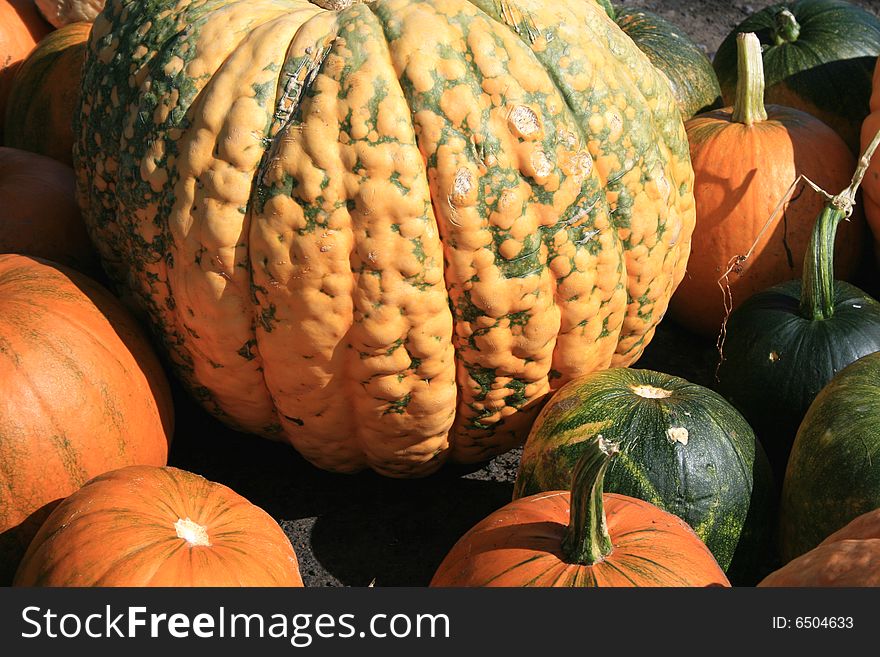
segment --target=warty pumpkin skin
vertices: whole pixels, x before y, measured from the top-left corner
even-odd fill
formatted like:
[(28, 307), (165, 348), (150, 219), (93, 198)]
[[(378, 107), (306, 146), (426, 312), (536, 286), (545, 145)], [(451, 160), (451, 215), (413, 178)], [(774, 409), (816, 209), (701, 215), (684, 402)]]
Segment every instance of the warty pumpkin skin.
[[(51, 26), (42, 18), (32, 0), (0, 0), (0, 119), (5, 116), (6, 102), (17, 68), (37, 42), (52, 30)], [(0, 139), (4, 136), (0, 124)]]
[(45, 258), (74, 268), (86, 274), (96, 274), (100, 269), (97, 255), (91, 243), (77, 203), (74, 172), (69, 166), (48, 157), (19, 149), (0, 147), (0, 253), (17, 253)]
[(43, 154), (70, 165), (72, 161), (72, 122), (79, 95), (81, 71), (85, 53), (85, 46), (91, 27), (90, 23), (80, 22), (65, 26), (51, 33), (36, 46), (22, 63), (15, 76), (7, 103), (3, 132), (4, 145)]
[(109, 274), (138, 298), (183, 381), (207, 409), (238, 429), (291, 443), (314, 464), (345, 473), (369, 467), (390, 476), (425, 476), (448, 459), (476, 463), (521, 443), (545, 396), (576, 374), (633, 362), (648, 343), (684, 270), (693, 223), (692, 176), (683, 127), (667, 84), (598, 6), (578, 0), (560, 2), (465, 0), (342, 2), (337, 12), (300, 0), (111, 2), (93, 24), (73, 149), (82, 208)]
[[(846, 144), (829, 126), (799, 110), (779, 105), (764, 105), (760, 49), (755, 42), (752, 63), (742, 62), (742, 95), (734, 106), (698, 115), (685, 123), (695, 175), (695, 204), (698, 217), (685, 277), (670, 302), (670, 315), (676, 322), (703, 336), (717, 337), (726, 314), (725, 294), (718, 282), (738, 256), (751, 255), (730, 273), (725, 282), (733, 310), (759, 291), (802, 275), (804, 258), (815, 219), (826, 200), (801, 181), (800, 188), (765, 229), (766, 225), (798, 176), (803, 175), (825, 190), (835, 191), (847, 186), (856, 163)], [(845, 280), (856, 271), (864, 251), (865, 222), (860, 208), (856, 207), (849, 221), (841, 225), (835, 261), (838, 277)]]
[(14, 585), (31, 587), (154, 586), (176, 587), (193, 586), (303, 586), (294, 550), (280, 526), (267, 513), (227, 487), (174, 467), (130, 466), (95, 477), (57, 507), (34, 538), (16, 574)]
[(514, 499), (565, 488), (584, 449), (588, 449), (598, 435), (620, 445), (620, 455), (612, 461), (604, 477), (604, 491), (644, 500), (684, 520), (704, 542), (734, 585), (753, 585), (772, 568), (772, 538), (777, 496), (765, 453), (745, 419), (717, 393), (683, 379), (658, 372), (632, 368), (614, 368), (571, 380), (553, 395), (537, 417), (524, 446), (513, 493)]
[(99, 473), (132, 464), (165, 465), (173, 429), (173, 406), (167, 381), (146, 337), (124, 307), (102, 287), (72, 270), (23, 256), (0, 254), (0, 535), (0, 583), (8, 583), (22, 554), (52, 507)]
[(698, 113), (708, 111), (721, 106), (721, 92), (717, 77), (711, 62), (697, 44), (693, 42), (681, 28), (652, 12), (639, 8), (624, 6), (615, 8), (608, 0), (596, 0), (615, 22), (636, 44), (646, 54), (653, 65), (665, 75), (671, 87), (684, 121)]
[(857, 517), (829, 536), (813, 549), (790, 561), (784, 566), (770, 574), (759, 583), (758, 587), (880, 587), (880, 509), (874, 509)]
[(57, 28), (81, 21), (92, 22), (104, 6), (106, 0), (34, 0), (41, 15), (50, 23)]
[(552, 491), (518, 499), (491, 514), (466, 533), (453, 547), (438, 568), (431, 582), (431, 587), (534, 586), (550, 587), (669, 586), (730, 586), (728, 580), (708, 549), (684, 521), (642, 500), (612, 493), (603, 494), (604, 472), (617, 450), (617, 445), (600, 437), (589, 442), (573, 472), (570, 491)]

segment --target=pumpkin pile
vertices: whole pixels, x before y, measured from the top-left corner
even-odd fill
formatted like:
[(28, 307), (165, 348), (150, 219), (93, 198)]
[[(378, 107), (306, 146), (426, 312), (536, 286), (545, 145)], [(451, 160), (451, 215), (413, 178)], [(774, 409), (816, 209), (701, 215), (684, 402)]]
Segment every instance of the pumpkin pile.
[[(711, 59), (674, 24), (651, 12), (598, 0), (106, 0), (0, 0), (0, 403), (0, 583), (22, 586), (303, 586), (298, 557), (272, 497), (251, 501), (209, 473), (180, 468), (169, 447), (195, 438), (173, 428), (180, 411), (207, 413), (231, 430), (288, 444), (312, 467), (342, 476), (370, 470), (392, 480), (434, 476), (446, 464), (479, 464), (522, 447), (510, 500), (461, 536), (432, 574), (430, 586), (770, 586), (859, 582), (851, 560), (876, 561), (876, 513), (880, 508), (880, 431), (871, 410), (880, 381), (880, 306), (867, 291), (877, 289), (868, 232), (880, 224), (880, 164), (870, 162), (880, 140), (880, 66), (869, 89), (880, 48), (880, 18), (839, 0), (796, 0), (762, 10), (736, 28)], [(700, 383), (644, 364), (659, 328), (719, 342), (718, 378)], [(828, 30), (846, 31), (847, 43), (827, 44)]]

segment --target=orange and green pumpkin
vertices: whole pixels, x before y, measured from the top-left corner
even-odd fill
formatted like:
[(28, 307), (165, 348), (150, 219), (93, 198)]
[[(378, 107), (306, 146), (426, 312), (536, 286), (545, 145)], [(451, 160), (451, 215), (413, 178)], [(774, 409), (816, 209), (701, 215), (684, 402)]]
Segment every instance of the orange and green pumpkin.
[(880, 403), (880, 352), (874, 352), (859, 359), (838, 373), (823, 389), (810, 406), (797, 433), (789, 458), (783, 486), (780, 513), (780, 547), (784, 563), (816, 547), (827, 537), (860, 515), (880, 507), (880, 423), (877, 416)]
[(609, 493), (603, 494), (603, 479), (609, 463), (618, 452), (618, 444), (599, 437), (587, 442), (566, 489), (538, 494), (513, 501), (490, 515), (462, 536), (441, 563), (429, 584), (433, 587), (685, 587), (730, 586), (729, 581), (706, 546), (683, 520), (640, 499)]
[(449, 459), (475, 463), (522, 443), (546, 395), (577, 375), (634, 361), (648, 344), (684, 271), (694, 222), (691, 166), (682, 121), (666, 81), (598, 6), (581, 0), (496, 2), (492, 0), (260, 1), (111, 0), (92, 26), (73, 150), (82, 208), (108, 273), (139, 301), (182, 380), (207, 409), (238, 429), (291, 443), (320, 468), (348, 472), (370, 467), (389, 476), (422, 476)]
[(91, 27), (90, 23), (78, 22), (54, 31), (41, 41), (21, 64), (15, 76), (7, 103), (3, 134), (4, 145), (43, 154), (70, 165), (72, 161), (72, 123), (79, 96), (81, 71), (85, 53), (85, 46)]
[(614, 7), (609, 0), (596, 0), (608, 14), (648, 57), (652, 64), (666, 76), (677, 101), (684, 121), (699, 113), (721, 106), (721, 90), (712, 63), (698, 45), (692, 41), (681, 28), (653, 12), (640, 8), (626, 6)]
[(750, 426), (737, 411), (717, 393), (678, 377), (643, 369), (615, 368), (572, 380), (555, 393), (539, 414), (525, 444), (513, 493), (514, 499), (565, 488), (581, 455), (599, 435), (620, 445), (620, 455), (611, 463), (605, 476), (604, 491), (644, 500), (685, 520), (706, 544), (733, 583), (755, 584), (772, 566), (771, 549), (776, 495), (767, 459)]
[(295, 551), (280, 526), (266, 512), (226, 486), (174, 467), (128, 466), (94, 478), (60, 504), (48, 518), (28, 548), (14, 579), (15, 586), (76, 587), (107, 586), (144, 587), (273, 586), (302, 587)]
[(0, 255), (0, 585), (8, 584), (25, 549), (53, 507), (93, 477), (110, 470), (136, 464), (165, 465), (174, 421), (171, 395), (165, 375), (143, 331), (117, 299), (92, 280), (76, 272), (44, 261), (17, 255)]

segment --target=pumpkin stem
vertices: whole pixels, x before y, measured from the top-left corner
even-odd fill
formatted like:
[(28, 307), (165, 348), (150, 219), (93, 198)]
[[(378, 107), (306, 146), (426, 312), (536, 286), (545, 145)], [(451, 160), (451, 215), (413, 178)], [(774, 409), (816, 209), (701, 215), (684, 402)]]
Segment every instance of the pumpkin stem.
[(604, 475), (610, 461), (619, 451), (619, 445), (598, 435), (598, 438), (585, 444), (586, 449), (574, 469), (572, 481), (570, 508), (570, 520), (563, 539), (562, 550), (569, 562), (584, 565), (592, 565), (605, 559), (614, 549), (608, 532), (603, 500)]
[(801, 28), (795, 17), (789, 9), (784, 8), (775, 14), (774, 19), (774, 28), (772, 34), (774, 45), (778, 46), (784, 43), (791, 43), (797, 40), (799, 36)]
[(748, 125), (767, 120), (767, 115), (764, 104), (764, 92), (765, 86), (763, 65), (760, 42), (754, 33), (738, 33), (737, 38), (737, 83), (735, 100), (731, 118), (735, 122)]
[(803, 317), (814, 321), (827, 319), (833, 316), (834, 300), (833, 288), (834, 284), (833, 254), (836, 232), (841, 220), (846, 219), (851, 215), (857, 191), (869, 166), (874, 153), (880, 144), (880, 132), (879, 130), (861, 156), (856, 170), (848, 187), (828, 201), (816, 221), (805, 257), (802, 284), (800, 309)]

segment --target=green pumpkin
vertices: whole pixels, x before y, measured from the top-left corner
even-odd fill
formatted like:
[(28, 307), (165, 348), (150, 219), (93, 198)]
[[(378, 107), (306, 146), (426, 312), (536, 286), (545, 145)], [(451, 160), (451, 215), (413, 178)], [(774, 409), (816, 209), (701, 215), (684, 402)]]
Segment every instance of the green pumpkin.
[(741, 32), (755, 32), (764, 46), (764, 68), (766, 84), (765, 102), (801, 109), (815, 116), (836, 130), (855, 153), (859, 147), (859, 134), (861, 123), (868, 114), (874, 64), (880, 51), (880, 18), (857, 6), (837, 0), (798, 0), (773, 5), (758, 12), (737, 25), (719, 46), (713, 62), (725, 101), (730, 104), (735, 94), (737, 70), (736, 35)]
[(852, 206), (866, 166), (878, 142), (879, 134), (867, 151), (849, 187), (827, 203), (816, 222), (805, 257), (802, 280), (779, 284), (753, 296), (729, 316), (722, 348), (723, 359), (717, 371), (717, 389), (742, 412), (763, 442), (775, 473), (780, 477), (784, 473), (790, 449), (801, 420), (816, 396), (837, 372), (864, 355), (880, 350), (880, 304), (855, 286), (833, 278), (833, 252), (837, 227)]
[(863, 357), (842, 370), (821, 392), (810, 407), (797, 434), (792, 450), (784, 482), (780, 523), (781, 553), (786, 562), (814, 548), (823, 540), (861, 514), (880, 507), (880, 352)]
[(669, 82), (685, 121), (698, 113), (721, 107), (721, 92), (718, 80), (711, 62), (697, 44), (693, 42), (681, 28), (653, 13), (639, 8), (626, 7), (614, 8), (608, 0), (597, 0), (607, 13), (649, 59), (656, 69), (662, 72)]
[(769, 566), (770, 538), (774, 499), (773, 484), (763, 450), (746, 420), (717, 393), (677, 377), (648, 370), (615, 368), (571, 381), (557, 391), (539, 415), (526, 442), (514, 490), (514, 499), (545, 491), (566, 489), (574, 467), (585, 448), (597, 435), (620, 444), (621, 453), (606, 473), (605, 491), (643, 499), (685, 520), (706, 544), (733, 582), (752, 583)]

